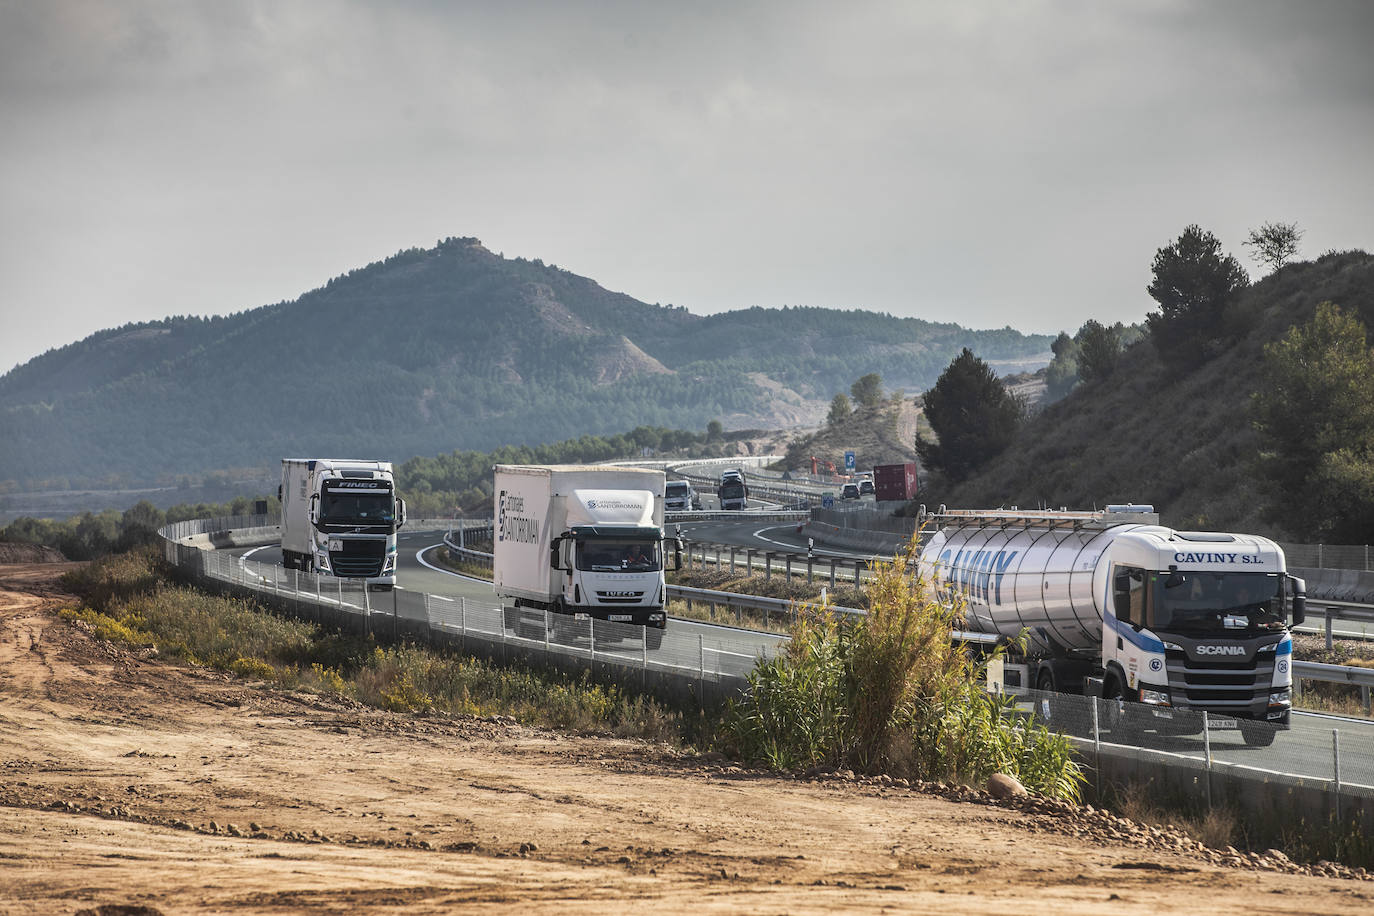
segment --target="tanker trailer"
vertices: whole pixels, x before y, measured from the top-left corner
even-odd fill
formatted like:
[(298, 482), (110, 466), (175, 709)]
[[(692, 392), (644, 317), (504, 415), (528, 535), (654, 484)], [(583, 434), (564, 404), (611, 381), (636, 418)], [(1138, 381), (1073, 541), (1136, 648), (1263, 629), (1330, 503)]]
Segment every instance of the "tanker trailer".
[(1008, 669), (1025, 676), (1021, 686), (1116, 699), (1107, 709), (1122, 722), (1128, 703), (1144, 704), (1156, 726), (1198, 719), (1172, 715), (1172, 710), (1206, 711), (1218, 717), (1216, 726), (1239, 728), (1247, 744), (1269, 745), (1276, 730), (1290, 726), (1292, 641), (1286, 622), (1301, 623), (1305, 612), (1305, 582), (1286, 573), (1284, 552), (1274, 541), (1254, 535), (1179, 531), (1160, 526), (1151, 506), (1128, 505), (1092, 512), (953, 511), (925, 517), (939, 528), (921, 552), (920, 566), (943, 602), (964, 598), (967, 629), (1013, 639), (1024, 634), (1026, 648), (1008, 653)]

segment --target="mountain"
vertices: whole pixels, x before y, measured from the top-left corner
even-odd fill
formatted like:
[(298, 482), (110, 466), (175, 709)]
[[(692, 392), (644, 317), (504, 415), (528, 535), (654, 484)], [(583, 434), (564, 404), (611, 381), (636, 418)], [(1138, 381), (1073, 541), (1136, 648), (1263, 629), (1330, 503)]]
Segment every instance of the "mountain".
[(110, 329), (38, 357), (0, 377), (0, 473), (15, 486), (40, 487), (82, 481), (129, 485), (226, 468), (269, 467), (286, 455), (414, 456), (616, 433), (642, 425), (696, 429), (717, 418), (731, 428), (789, 426), (819, 420), (832, 396), (865, 372), (880, 372), (888, 388), (925, 389), (961, 347), (969, 346), (986, 359), (1042, 365), (1049, 360), (1049, 338), (1005, 329), (983, 331), (869, 312), (814, 308), (750, 309), (702, 317), (677, 307), (644, 303), (553, 265), (494, 254), (472, 238), (450, 238), (427, 250), (410, 249), (332, 280), (298, 299), (214, 319), (179, 317)]
[(1090, 509), (1114, 503), (1151, 503), (1160, 511), (1162, 522), (1173, 527), (1245, 531), (1284, 537), (1289, 529), (1264, 519), (1265, 494), (1254, 463), (1262, 443), (1248, 412), (1252, 394), (1266, 385), (1262, 347), (1312, 319), (1317, 304), (1330, 300), (1374, 329), (1374, 255), (1352, 250), (1286, 266), (1245, 289), (1226, 315), (1230, 345), (1191, 372), (1175, 372), (1166, 367), (1148, 338), (1128, 348), (1110, 377), (1081, 386), (1031, 418), (1008, 449), (968, 482), (924, 494), (922, 503), (967, 507), (1009, 506)]

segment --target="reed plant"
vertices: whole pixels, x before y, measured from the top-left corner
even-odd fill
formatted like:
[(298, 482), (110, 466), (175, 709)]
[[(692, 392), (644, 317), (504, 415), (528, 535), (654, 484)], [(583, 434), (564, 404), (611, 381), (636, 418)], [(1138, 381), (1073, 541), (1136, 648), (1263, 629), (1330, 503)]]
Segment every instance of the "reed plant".
[(953, 640), (965, 610), (957, 596), (941, 601), (912, 561), (918, 548), (915, 538), (889, 562), (875, 563), (868, 593), (868, 615), (841, 621), (824, 603), (805, 607), (782, 654), (754, 669), (744, 696), (729, 709), (725, 728), (733, 751), (778, 769), (842, 767), (872, 774), (980, 783), (997, 771), (1017, 776), (1027, 788), (1056, 798), (1077, 799), (1085, 778), (1067, 739), (1016, 713), (1009, 700), (988, 694), (983, 686), (988, 658)]

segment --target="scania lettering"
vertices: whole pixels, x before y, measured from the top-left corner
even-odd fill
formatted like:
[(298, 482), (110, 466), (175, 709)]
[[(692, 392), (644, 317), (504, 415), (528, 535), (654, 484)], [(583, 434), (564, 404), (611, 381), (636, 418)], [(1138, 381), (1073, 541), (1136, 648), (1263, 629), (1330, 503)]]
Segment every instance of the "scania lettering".
[(397, 557), (397, 532), (405, 520), (405, 502), (396, 495), (392, 465), (382, 461), (329, 459), (284, 459), (279, 494), (282, 504), (282, 559), (285, 568), (310, 571), (319, 575), (362, 580), (372, 589), (394, 588)]
[[(664, 564), (665, 472), (658, 470), (601, 466), (554, 465), (546, 466), (497, 465), (494, 470), (495, 510), (493, 557), (493, 586), (504, 607), (505, 626), (523, 636), (533, 636), (575, 617), (644, 626), (642, 636), (648, 648), (660, 647), (666, 624)], [(673, 542), (675, 564), (680, 566), (680, 544)], [(628, 626), (619, 638), (632, 638)]]
[(1287, 574), (1282, 548), (1267, 538), (1243, 534), (1177, 531), (1160, 526), (1151, 506), (1123, 505), (1096, 512), (963, 511), (926, 516), (938, 529), (920, 554), (921, 569), (945, 602), (963, 602), (968, 630), (1010, 639), (1026, 636), (1026, 649), (1009, 654), (1004, 669), (1008, 685), (1087, 694), (1118, 700), (1109, 709), (1117, 727), (1148, 727), (1176, 734), (1200, 728), (1200, 717), (1175, 715), (1176, 710), (1204, 711), (1236, 721), (1247, 744), (1264, 745), (1289, 726), (1292, 684), (1290, 619), (1295, 626), (1305, 617), (1305, 581)]

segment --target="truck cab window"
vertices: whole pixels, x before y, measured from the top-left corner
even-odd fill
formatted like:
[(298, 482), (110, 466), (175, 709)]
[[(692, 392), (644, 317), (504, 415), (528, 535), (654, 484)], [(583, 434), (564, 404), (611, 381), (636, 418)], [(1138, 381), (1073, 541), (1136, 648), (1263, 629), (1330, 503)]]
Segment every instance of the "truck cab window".
[(1114, 569), (1114, 585), (1113, 594), (1115, 615), (1121, 620), (1139, 626), (1145, 625), (1145, 580), (1144, 569), (1119, 566)]

